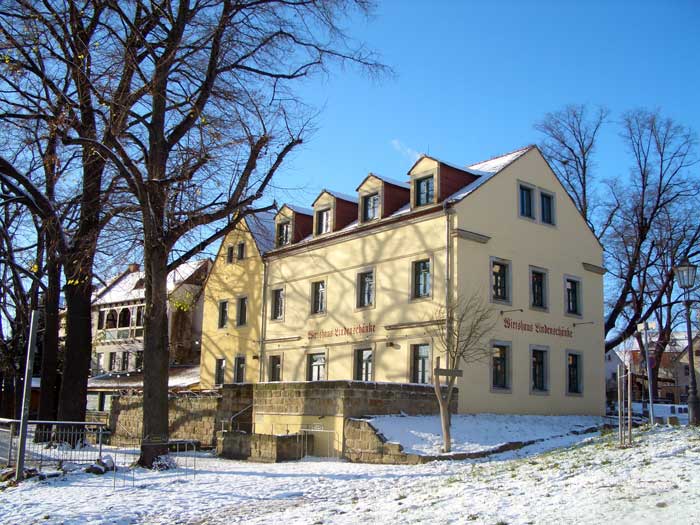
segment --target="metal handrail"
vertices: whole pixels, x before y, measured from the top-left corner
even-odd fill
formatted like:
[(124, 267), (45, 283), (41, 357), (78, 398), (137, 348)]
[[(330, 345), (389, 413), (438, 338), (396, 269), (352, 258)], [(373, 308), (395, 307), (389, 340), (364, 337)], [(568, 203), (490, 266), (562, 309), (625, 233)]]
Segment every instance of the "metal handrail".
[[(54, 421), (34, 420), (30, 420), (26, 423), (34, 425), (36, 424), (41, 425), (85, 425), (100, 426), (104, 427), (108, 425), (102, 422), (80, 421)], [(20, 423), (22, 420), (14, 419), (0, 418), (0, 424), (7, 423), (9, 424), (14, 423)]]

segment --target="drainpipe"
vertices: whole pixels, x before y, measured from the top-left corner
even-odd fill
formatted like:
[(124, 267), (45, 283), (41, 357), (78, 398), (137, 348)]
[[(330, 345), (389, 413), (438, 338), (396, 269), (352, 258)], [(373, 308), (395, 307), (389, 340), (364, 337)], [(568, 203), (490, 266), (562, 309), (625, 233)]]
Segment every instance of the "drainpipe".
[[(452, 212), (446, 199), (443, 203), (443, 208), (445, 215), (446, 226), (445, 230), (446, 248), (445, 283), (445, 311), (446, 317), (445, 322), (446, 336), (445, 340), (448, 347), (451, 347), (453, 314), (452, 309), (452, 269), (451, 258), (452, 252), (451, 247), (452, 243), (451, 239), (452, 237), (451, 218)], [(446, 366), (449, 367), (453, 364), (449, 360), (449, 355), (446, 355)]]
[(259, 351), (259, 382), (263, 382), (264, 372), (264, 350), (266, 334), (267, 318), (267, 295), (266, 291), (267, 287), (268, 271), (268, 266), (266, 258), (262, 255), (263, 269), (262, 296), (262, 308), (261, 327)]

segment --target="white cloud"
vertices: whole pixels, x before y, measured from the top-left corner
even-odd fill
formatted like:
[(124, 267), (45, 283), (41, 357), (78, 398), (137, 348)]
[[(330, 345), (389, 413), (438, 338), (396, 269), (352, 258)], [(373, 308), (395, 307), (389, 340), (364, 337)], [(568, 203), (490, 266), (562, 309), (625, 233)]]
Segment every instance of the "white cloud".
[(416, 161), (420, 157), (420, 153), (403, 144), (400, 140), (396, 139), (392, 139), (390, 142), (392, 146), (395, 150), (403, 155), (412, 161)]

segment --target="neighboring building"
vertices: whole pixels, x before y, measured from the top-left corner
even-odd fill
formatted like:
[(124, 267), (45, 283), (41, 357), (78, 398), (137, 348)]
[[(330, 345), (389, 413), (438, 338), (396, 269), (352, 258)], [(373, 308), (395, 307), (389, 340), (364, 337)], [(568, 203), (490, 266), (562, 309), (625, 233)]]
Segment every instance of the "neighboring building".
[(249, 217), (240, 222), (235, 230), (229, 233), (223, 240), (204, 288), (203, 301), (204, 317), (203, 322), (201, 367), (203, 387), (208, 388), (224, 383), (245, 382), (258, 382), (260, 372), (258, 355), (260, 350), (263, 273), (262, 254), (274, 248), (274, 213), (268, 212)]
[[(468, 365), (459, 381), (459, 412), (537, 413), (542, 414), (604, 414), (605, 390), (602, 248), (537, 148), (533, 146), (462, 168), (424, 155), (410, 168), (406, 183), (371, 174), (364, 179), (353, 197), (324, 189), (308, 210), (285, 204), (274, 219), (274, 248), (258, 248), (241, 264), (227, 256), (231, 247), (242, 241), (248, 246), (258, 237), (245, 228), (225, 239), (207, 284), (202, 357), (202, 387), (237, 381), (314, 381), (335, 379), (429, 384), (440, 349), (431, 333), (439, 321), (434, 317), (450, 293), (451, 301), (478, 292), (494, 307), (498, 321), (490, 339), (490, 359)], [(273, 424), (319, 424), (342, 433), (342, 421), (286, 415), (284, 421), (268, 414), (255, 419), (256, 433), (270, 432)], [(241, 304), (245, 304), (246, 318), (240, 323)]]
[[(687, 336), (683, 339), (684, 347), (677, 360), (675, 371), (679, 398), (679, 402), (687, 403), (690, 380), (690, 368), (688, 354)], [(693, 339), (694, 364), (696, 381), (700, 381), (700, 336), (694, 336)]]
[[(104, 405), (104, 397), (97, 402), (90, 397), (99, 391), (103, 394), (108, 391), (104, 385), (121, 383), (126, 374), (140, 373), (143, 361), (143, 324), (145, 305), (144, 273), (137, 264), (131, 264), (126, 271), (114, 278), (104, 287), (96, 292), (93, 298), (93, 346), (92, 379), (88, 386), (89, 406)], [(168, 328), (170, 359), (172, 366), (185, 365), (195, 366), (199, 364), (203, 309), (202, 287), (211, 267), (209, 258), (183, 264), (169, 273), (167, 282), (168, 296)]]

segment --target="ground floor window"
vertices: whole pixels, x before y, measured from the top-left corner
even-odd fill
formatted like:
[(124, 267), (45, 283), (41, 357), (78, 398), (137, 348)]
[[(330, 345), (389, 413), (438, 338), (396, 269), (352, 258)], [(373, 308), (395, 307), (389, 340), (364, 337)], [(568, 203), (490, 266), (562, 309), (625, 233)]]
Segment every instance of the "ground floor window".
[(547, 372), (546, 368), (547, 364), (547, 349), (532, 349), (531, 360), (531, 390), (535, 392), (544, 392), (548, 391), (547, 376)]
[(359, 349), (355, 351), (355, 380), (364, 381), (372, 381), (372, 367), (373, 369), (372, 353), (372, 349)]
[(418, 344), (416, 345), (412, 345), (412, 383), (421, 383), (425, 384), (430, 382), (429, 344)]
[(273, 355), (269, 357), (269, 367), (268, 371), (269, 381), (273, 382), (277, 382), (281, 381), (281, 356), (277, 355)]
[(215, 368), (215, 381), (214, 381), (216, 385), (221, 385), (224, 383), (225, 373), (226, 360), (222, 358), (220, 359), (216, 359)]
[(234, 383), (241, 383), (245, 382), (245, 357), (241, 356), (237, 356), (234, 361)]
[(308, 354), (307, 375), (307, 381), (320, 381), (326, 379), (326, 358), (324, 353)]
[(493, 345), (493, 352), (491, 360), (491, 364), (492, 388), (505, 390), (510, 389), (509, 353), (510, 347), (505, 344), (500, 343)]
[(582, 394), (582, 359), (581, 354), (570, 352), (567, 357), (567, 392), (570, 394)]

